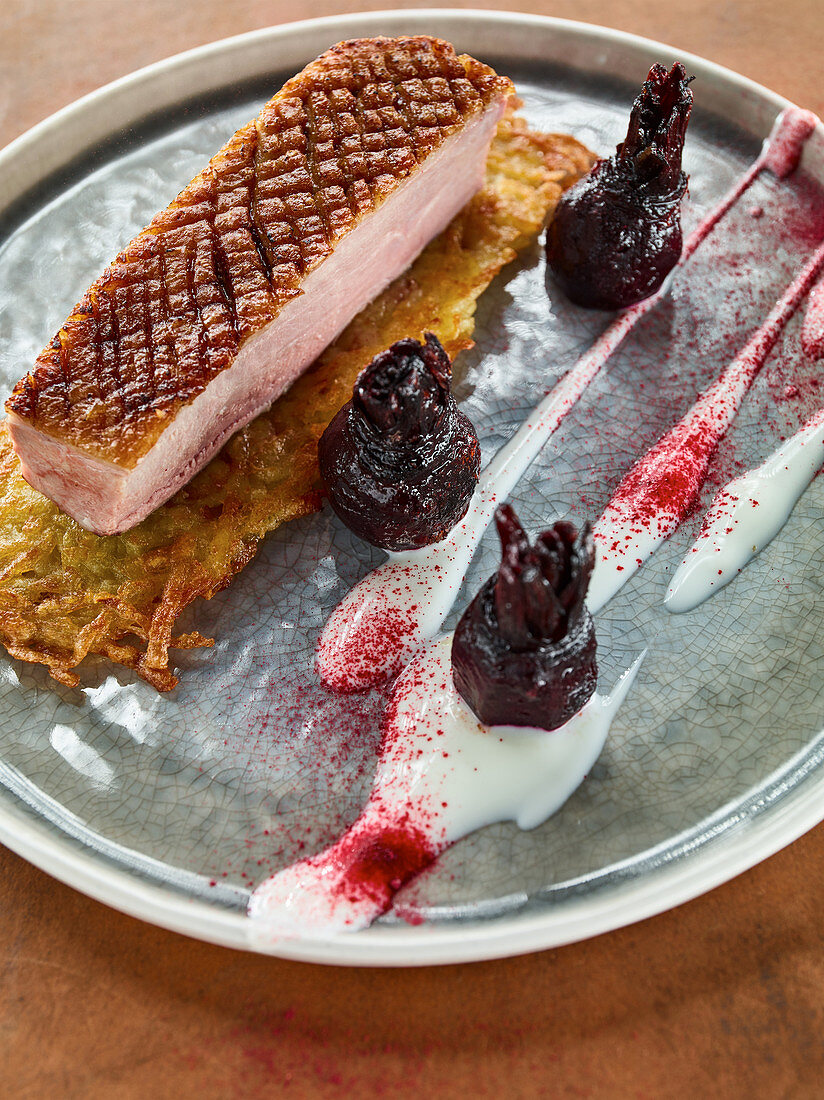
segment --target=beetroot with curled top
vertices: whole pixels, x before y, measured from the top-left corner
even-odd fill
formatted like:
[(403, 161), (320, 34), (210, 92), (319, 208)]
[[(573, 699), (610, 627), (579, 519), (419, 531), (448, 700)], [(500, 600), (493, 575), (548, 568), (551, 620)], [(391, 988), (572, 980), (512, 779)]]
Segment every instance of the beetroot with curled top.
[(668, 73), (662, 65), (653, 65), (632, 110), (626, 140), (617, 147), (616, 155), (597, 163), (590, 173), (561, 198), (547, 233), (547, 256), (550, 268), (570, 299), (581, 306), (613, 310), (625, 308), (653, 295), (680, 258), (682, 247), (680, 208), (688, 180), (681, 167), (682, 151), (693, 98), (684, 66), (677, 62)]
[(487, 725), (526, 726), (549, 730), (557, 729), (580, 711), (595, 691), (597, 681), (596, 642), (593, 622), (584, 601), (594, 562), (594, 546), (591, 527), (587, 522), (579, 534), (573, 524), (560, 520), (531, 545), (511, 506), (499, 507), (495, 519), (502, 546), (502, 563), (497, 573), (487, 581), (465, 612), (455, 631), (452, 648), (452, 667), (455, 686), (480, 721)]
[(366, 540), (389, 551), (413, 550), (441, 540), (465, 514), (477, 482), (480, 468), (480, 447), (473, 425), (458, 408), (451, 391), (451, 361), (435, 335), (426, 332), (424, 345), (412, 338), (402, 339), (374, 358), (356, 380), (352, 399), (340, 410), (319, 440), (320, 471), (333, 509), (350, 529)]

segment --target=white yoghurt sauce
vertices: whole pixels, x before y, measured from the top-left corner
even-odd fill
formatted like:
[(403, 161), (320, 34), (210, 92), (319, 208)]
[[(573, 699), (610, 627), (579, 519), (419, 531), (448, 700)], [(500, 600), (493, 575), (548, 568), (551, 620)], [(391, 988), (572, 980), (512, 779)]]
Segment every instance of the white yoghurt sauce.
[(386, 711), (390, 715), (370, 797), (357, 821), (336, 843), (323, 852), (288, 867), (261, 883), (254, 891), (249, 907), (249, 934), (257, 944), (283, 937), (321, 937), (365, 928), (388, 908), (387, 899), (344, 887), (358, 836), (376, 837), (402, 823), (430, 841), (434, 858), (448, 845), (486, 825), (512, 819), (523, 829), (532, 829), (556, 812), (583, 781), (602, 751), (612, 721), (633, 683), (644, 653), (621, 675), (610, 696), (593, 695), (581, 711), (554, 731), (481, 724), (452, 684), (451, 635), (430, 644), (411, 661), (396, 683)]
[(677, 613), (691, 610), (724, 587), (772, 540), (785, 524), (798, 500), (824, 462), (824, 409), (821, 409), (795, 434), (758, 467), (731, 481), (717, 494), (703, 521), (701, 532), (675, 573), (663, 601), (669, 611)]

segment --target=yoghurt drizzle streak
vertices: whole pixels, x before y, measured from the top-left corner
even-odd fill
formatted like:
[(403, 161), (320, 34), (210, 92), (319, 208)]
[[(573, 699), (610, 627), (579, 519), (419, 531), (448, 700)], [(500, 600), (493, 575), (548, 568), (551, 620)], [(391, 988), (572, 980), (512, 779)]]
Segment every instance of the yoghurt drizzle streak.
[(705, 517), (698, 537), (678, 568), (669, 586), (664, 602), (668, 610), (677, 613), (691, 610), (729, 583), (781, 530), (806, 487), (824, 462), (824, 409), (820, 409), (803, 427), (759, 466), (728, 483), (715, 497)]

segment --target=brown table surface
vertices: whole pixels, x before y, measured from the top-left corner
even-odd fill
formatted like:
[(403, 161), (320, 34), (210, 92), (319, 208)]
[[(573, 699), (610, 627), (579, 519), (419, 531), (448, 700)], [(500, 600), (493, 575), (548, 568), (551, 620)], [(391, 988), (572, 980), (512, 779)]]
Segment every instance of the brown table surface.
[[(673, 1096), (788, 1097), (820, 1095), (824, 1018), (824, 827), (819, 827), (784, 851), (715, 891), (661, 916), (588, 942), (505, 961), (437, 968), (380, 971), (309, 966), (212, 947), (142, 924), (62, 885), (0, 848), (0, 1095), (22, 1097), (336, 1096), (651, 1097)], [(393, 6), (362, 1), (305, 5), (289, 0), (0, 0), (0, 146), (58, 108), (108, 81), (178, 51), (240, 32), (308, 16)], [(475, 7), (509, 7), (608, 25), (668, 42), (733, 68), (820, 113), (824, 112), (824, 11), (821, 0), (541, 0), (485, 4)]]

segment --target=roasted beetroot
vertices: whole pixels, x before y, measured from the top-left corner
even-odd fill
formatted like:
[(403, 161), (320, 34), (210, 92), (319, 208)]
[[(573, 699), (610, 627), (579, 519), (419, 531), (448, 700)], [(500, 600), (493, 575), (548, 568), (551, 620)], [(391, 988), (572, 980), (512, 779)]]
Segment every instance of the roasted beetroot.
[(487, 725), (527, 726), (551, 730), (561, 726), (580, 710), (595, 691), (597, 681), (596, 644), (593, 622), (584, 602), (594, 562), (594, 543), (588, 522), (579, 534), (570, 522), (560, 521), (539, 536), (532, 546), (510, 505), (499, 507), (495, 519), (502, 546), (502, 561), (498, 572), (486, 582), (467, 609), (456, 628), (452, 648), (453, 679), (457, 689), (480, 720)]
[(466, 512), (480, 472), (480, 447), (472, 424), (458, 408), (451, 391), (451, 361), (435, 335), (426, 332), (424, 344), (407, 337), (374, 358), (357, 379), (352, 399), (336, 416), (319, 439), (320, 470), (332, 507), (350, 529), (373, 544), (391, 551), (419, 548), (442, 539)]
[(682, 150), (693, 99), (684, 65), (676, 63), (668, 74), (662, 65), (654, 65), (632, 109), (626, 140), (617, 147), (616, 155), (597, 163), (589, 174), (562, 197), (547, 233), (547, 258), (552, 271), (572, 302), (591, 308), (622, 309), (654, 294), (680, 258), (682, 247), (680, 205), (689, 179), (681, 170)]

